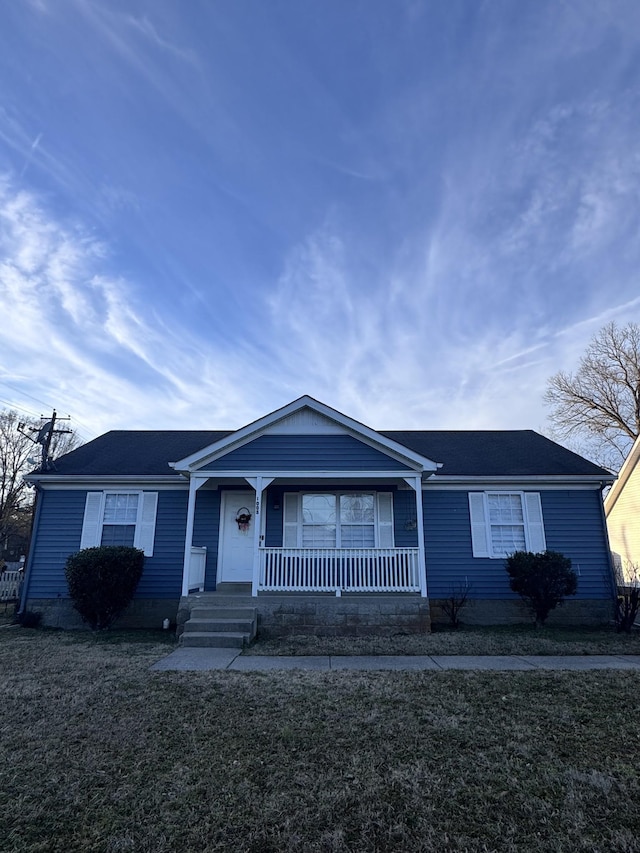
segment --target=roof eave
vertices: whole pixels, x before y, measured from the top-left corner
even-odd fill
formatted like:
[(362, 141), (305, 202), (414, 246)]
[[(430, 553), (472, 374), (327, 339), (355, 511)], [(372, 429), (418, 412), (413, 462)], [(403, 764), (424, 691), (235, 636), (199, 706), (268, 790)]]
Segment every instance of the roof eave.
[(525, 475), (445, 475), (439, 474), (429, 480), (429, 485), (435, 488), (439, 485), (463, 485), (467, 484), (481, 487), (485, 484), (495, 485), (502, 484), (525, 484), (540, 485), (546, 483), (557, 485), (567, 484), (572, 485), (580, 485), (605, 486), (610, 484), (615, 479), (613, 475), (605, 476), (591, 475), (555, 475), (551, 474)]
[(128, 483), (132, 484), (141, 483), (150, 485), (155, 484), (177, 484), (185, 482), (184, 477), (178, 473), (169, 475), (119, 474), (83, 475), (52, 473), (48, 474), (33, 474), (24, 476), (24, 480), (31, 485), (48, 486), (62, 484), (69, 485), (73, 484), (80, 485), (96, 485), (114, 483)]
[(621, 493), (626, 483), (634, 471), (637, 464), (640, 459), (640, 435), (635, 441), (617, 476), (614, 480), (613, 484), (604, 501), (605, 513), (607, 515), (611, 512)]

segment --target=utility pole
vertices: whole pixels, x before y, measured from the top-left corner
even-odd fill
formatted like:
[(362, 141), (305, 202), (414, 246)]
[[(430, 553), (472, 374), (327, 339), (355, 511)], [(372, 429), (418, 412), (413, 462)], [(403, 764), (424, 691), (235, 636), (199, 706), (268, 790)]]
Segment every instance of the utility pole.
[(74, 432), (69, 429), (55, 429), (56, 421), (70, 420), (70, 417), (62, 418), (58, 417), (55, 408), (52, 413), (51, 419), (39, 427), (28, 427), (29, 431), (38, 433), (37, 437), (33, 438), (23, 431), (25, 423), (18, 424), (18, 430), (32, 441), (42, 446), (41, 464), (40, 468), (41, 472), (46, 472), (51, 467), (52, 461), (50, 458), (50, 447), (54, 435), (59, 434), (68, 434)]

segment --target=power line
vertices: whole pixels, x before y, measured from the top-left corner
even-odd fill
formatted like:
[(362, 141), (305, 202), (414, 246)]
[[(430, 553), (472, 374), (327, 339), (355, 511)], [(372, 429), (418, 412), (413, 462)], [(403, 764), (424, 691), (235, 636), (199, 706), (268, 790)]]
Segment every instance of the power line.
[[(10, 384), (3, 379), (0, 379), (0, 384), (18, 392), (18, 393), (35, 401), (49, 409), (53, 409), (54, 407), (40, 399), (23, 391), (19, 388)], [(13, 408), (37, 418), (44, 417), (41, 412), (39, 415), (35, 410), (31, 410), (4, 399), (0, 398), (0, 401)], [(84, 428), (90, 437), (88, 440), (96, 437), (97, 433), (88, 426), (84, 424), (76, 417), (72, 415), (72, 419), (75, 423)], [(80, 435), (79, 431), (74, 431)], [(66, 413), (71, 416), (69, 411)]]
[(0, 384), (4, 385), (14, 391), (16, 391), (23, 396), (27, 397), (44, 406), (48, 409), (52, 409), (53, 408), (50, 403), (46, 402), (31, 395), (24, 391), (20, 388), (8, 383), (4, 378), (0, 379)]
[(16, 409), (29, 415), (36, 418), (41, 417), (34, 410), (30, 410), (25, 408), (18, 405), (13, 402), (0, 398), (0, 403), (3, 403), (7, 405), (12, 409)]

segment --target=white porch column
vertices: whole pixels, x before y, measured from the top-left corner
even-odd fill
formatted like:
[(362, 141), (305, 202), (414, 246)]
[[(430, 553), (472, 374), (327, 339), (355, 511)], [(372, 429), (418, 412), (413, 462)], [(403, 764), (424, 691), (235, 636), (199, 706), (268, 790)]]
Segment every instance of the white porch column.
[(261, 555), (260, 544), (264, 539), (264, 516), (262, 509), (264, 498), (264, 492), (270, 483), (273, 482), (274, 477), (263, 477), (259, 475), (255, 477), (245, 477), (246, 481), (254, 488), (256, 493), (255, 510), (254, 541), (252, 583), (252, 596), (256, 597), (258, 593), (260, 570), (260, 559)]
[(420, 579), (421, 596), (427, 599), (428, 595), (427, 587), (426, 564), (424, 532), (424, 523), (422, 498), (421, 477), (406, 477), (405, 480), (414, 490), (416, 495), (416, 513), (418, 540), (418, 564)]
[(200, 478), (191, 476), (189, 483), (189, 493), (185, 540), (185, 546), (183, 567), (182, 590), (182, 596), (187, 596), (189, 592), (189, 575), (195, 513), (196, 495), (198, 489), (206, 482), (206, 478)]

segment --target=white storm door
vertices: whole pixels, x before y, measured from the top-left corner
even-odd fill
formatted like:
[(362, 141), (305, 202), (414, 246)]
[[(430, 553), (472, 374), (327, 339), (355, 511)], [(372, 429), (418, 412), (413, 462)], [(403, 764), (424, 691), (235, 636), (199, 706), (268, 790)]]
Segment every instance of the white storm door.
[[(253, 575), (254, 526), (256, 522), (255, 515), (255, 492), (228, 491), (222, 493), (220, 536), (218, 564), (218, 582), (251, 583)], [(240, 510), (251, 512), (251, 519), (246, 530), (240, 530), (236, 519)]]

